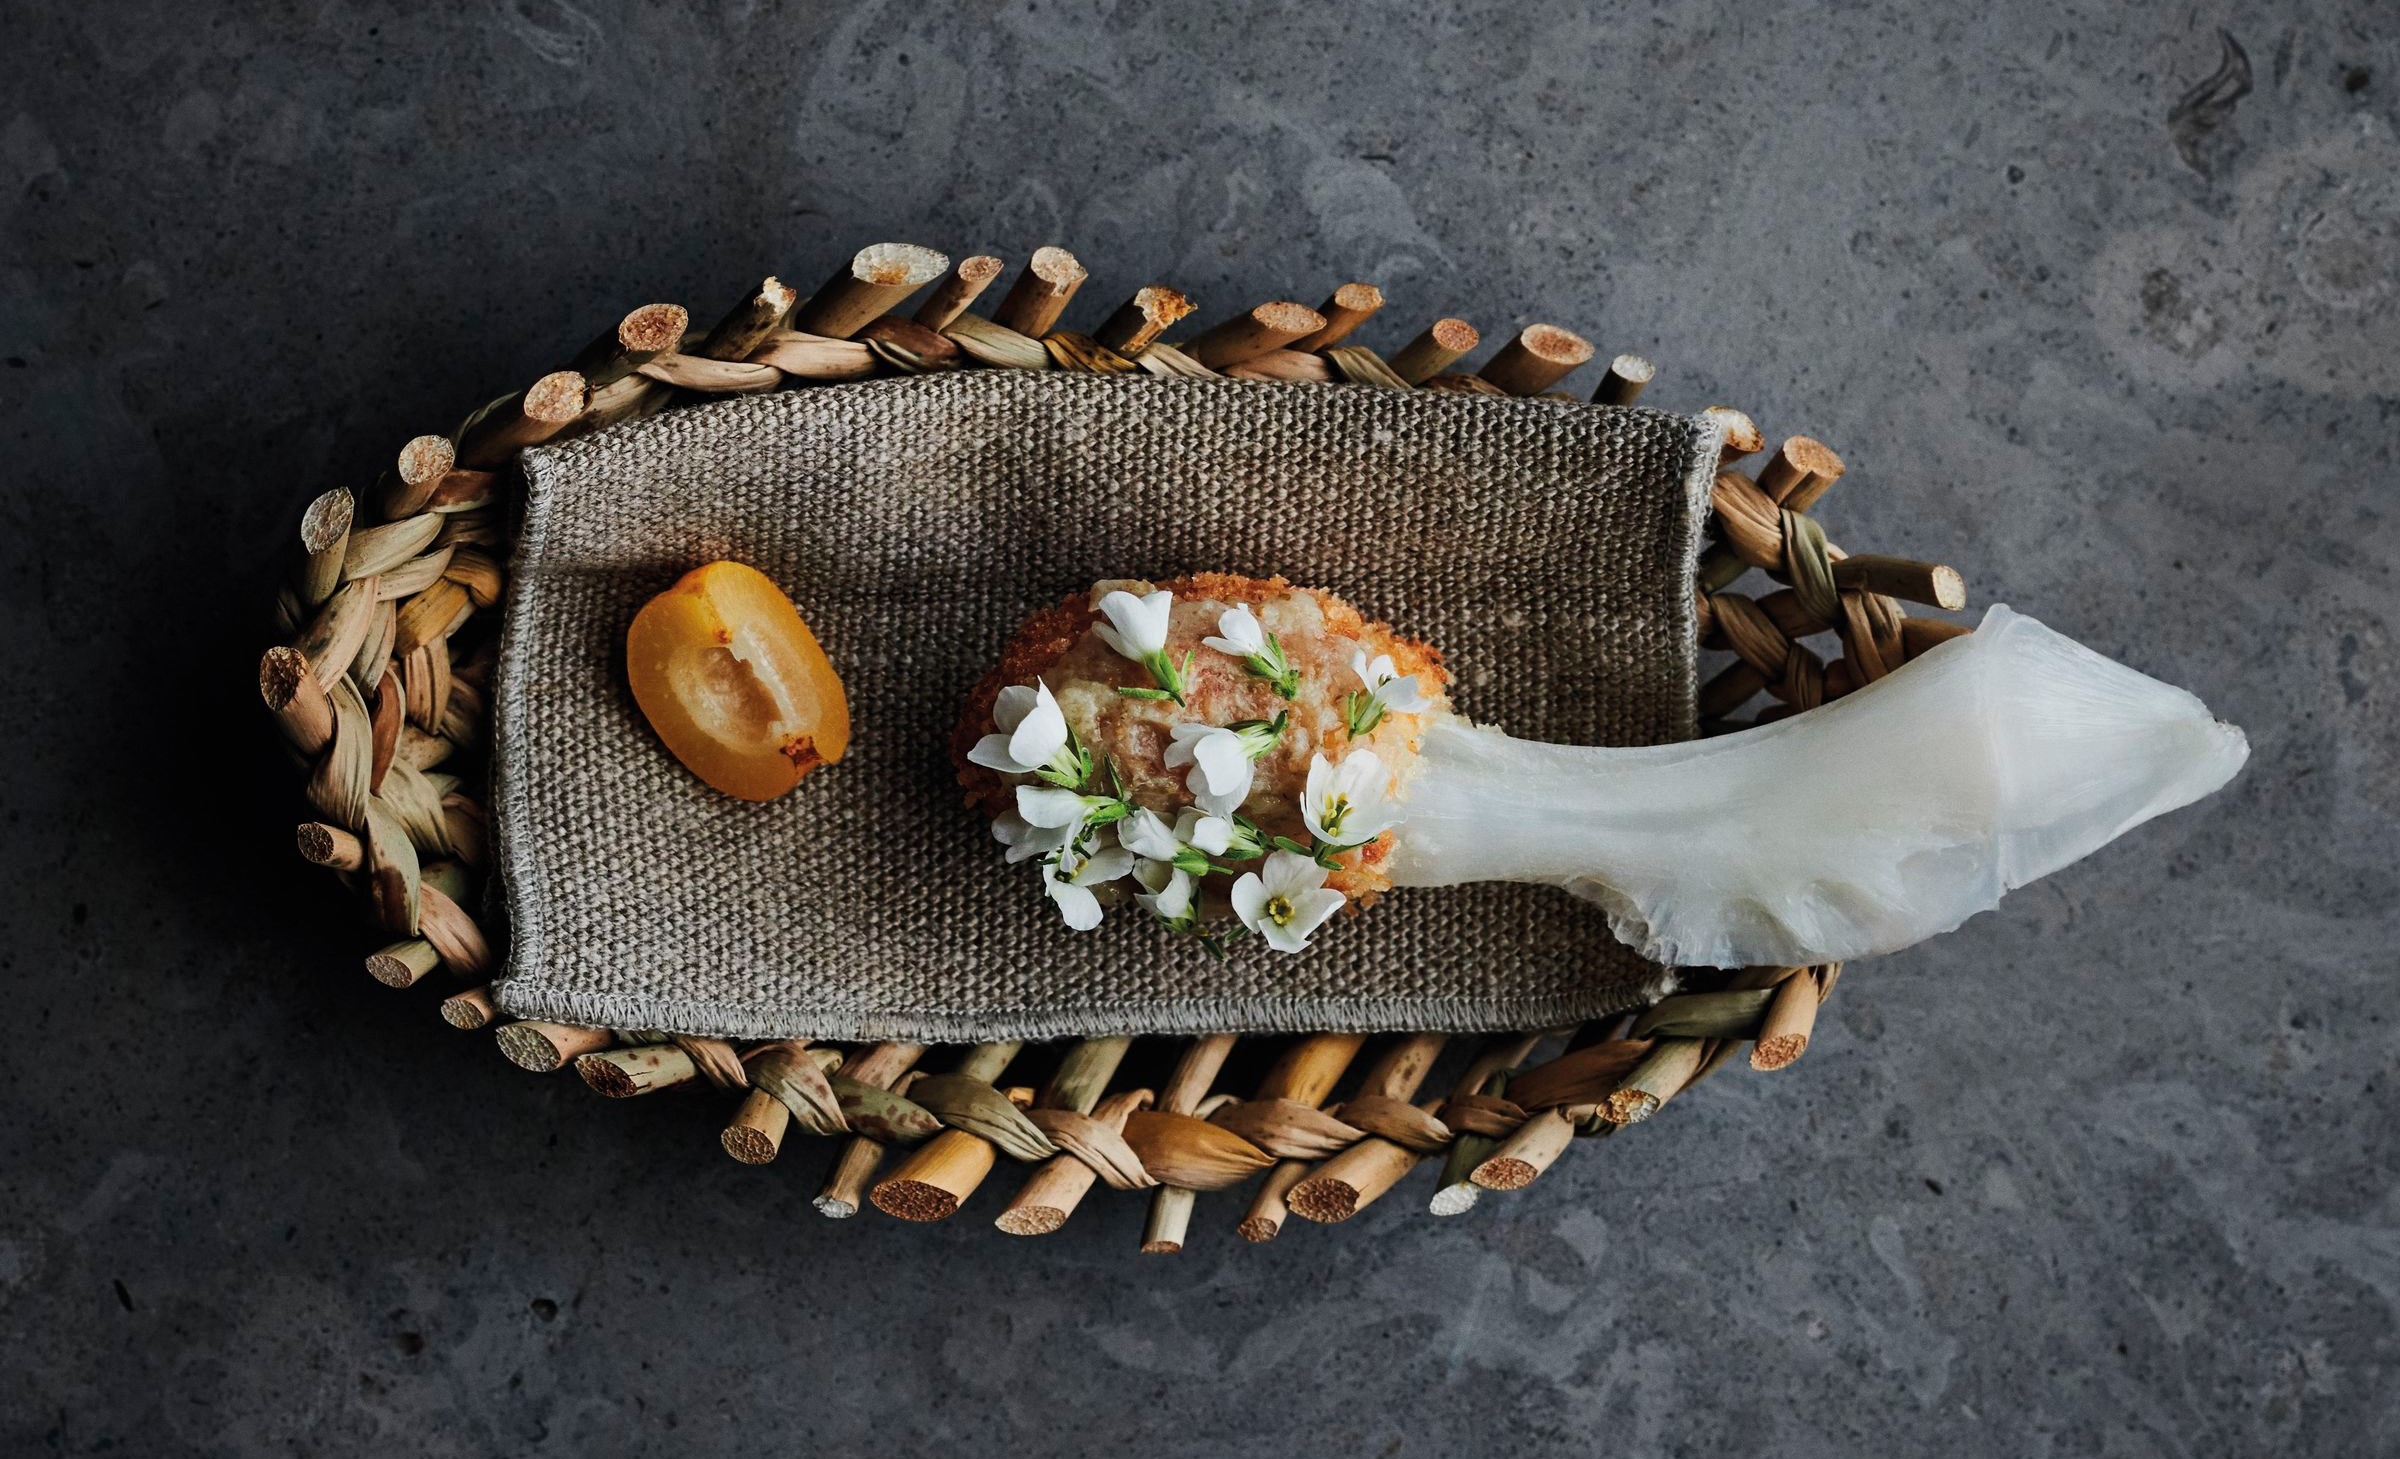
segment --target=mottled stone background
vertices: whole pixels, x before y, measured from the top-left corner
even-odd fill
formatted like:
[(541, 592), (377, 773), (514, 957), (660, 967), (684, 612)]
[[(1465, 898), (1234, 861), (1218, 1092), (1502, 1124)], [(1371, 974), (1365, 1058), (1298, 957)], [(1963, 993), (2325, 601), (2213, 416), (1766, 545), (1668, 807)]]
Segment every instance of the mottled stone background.
[[(2377, 4), (2025, 5), (1126, 5), (144, 4), (17, 0), (0, 46), (0, 735), (0, 934), (13, 1052), (0, 1131), (0, 1449), (10, 1453), (1024, 1453), (2366, 1455), (2400, 1426), (2400, 1215), (2392, 1005), (2400, 899), (2400, 534), (2393, 477), (2400, 375), (2400, 56)], [(287, 848), (293, 803), (248, 689), (266, 588), (300, 500), (559, 359), (614, 311), (660, 296), (712, 313), (766, 269), (811, 284), (858, 243), (889, 237), (1013, 254), (1064, 241), (1096, 271), (1077, 321), (1159, 277), (1221, 309), (1369, 277), (1398, 298), (1383, 344), (1450, 310), (1500, 332), (1542, 316), (1659, 360), (1658, 402), (1743, 404), (1772, 430), (1821, 432), (1854, 466), (1823, 512), (1839, 539), (1962, 564), (1973, 586), (2209, 698), (2257, 747), (2242, 781), (1930, 946), (1851, 972), (1810, 1057), (1786, 1075), (1732, 1077), (1468, 1219), (1429, 1221), (1416, 1184), (1345, 1228), (1243, 1248), (1215, 1198), (1180, 1260), (1137, 1258), (1138, 1202), (1099, 1199), (1059, 1238), (998, 1238), (991, 1197), (937, 1229), (814, 1216), (815, 1152), (759, 1172), (716, 1152), (714, 1101), (668, 1097), (605, 1108), (571, 1079), (529, 1077), (357, 972), (358, 932)], [(2246, 50), (2252, 83), (2238, 101), (2176, 108), (2221, 62), (2220, 26)]]

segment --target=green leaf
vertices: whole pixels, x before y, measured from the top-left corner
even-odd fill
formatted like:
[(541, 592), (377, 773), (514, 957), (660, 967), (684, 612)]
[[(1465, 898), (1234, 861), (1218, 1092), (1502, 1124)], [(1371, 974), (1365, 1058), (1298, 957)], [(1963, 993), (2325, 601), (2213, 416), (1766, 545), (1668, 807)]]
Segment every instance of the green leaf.
[(1114, 692), (1123, 696), (1148, 700), (1176, 700), (1177, 696), (1167, 690), (1126, 686), (1117, 686)]

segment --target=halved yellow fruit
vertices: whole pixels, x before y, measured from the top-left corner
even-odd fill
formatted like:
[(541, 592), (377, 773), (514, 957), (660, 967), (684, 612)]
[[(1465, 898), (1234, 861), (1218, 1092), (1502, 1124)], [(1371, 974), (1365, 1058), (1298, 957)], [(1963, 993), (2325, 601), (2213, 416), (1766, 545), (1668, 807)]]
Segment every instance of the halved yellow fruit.
[(642, 713), (676, 759), (716, 790), (747, 800), (767, 801), (786, 793), (817, 766), (838, 761), (847, 749), (851, 726), (845, 691), (828, 657), (788, 597), (764, 574), (740, 562), (718, 561), (696, 569), (643, 606), (627, 632), (627, 665), (631, 688)]

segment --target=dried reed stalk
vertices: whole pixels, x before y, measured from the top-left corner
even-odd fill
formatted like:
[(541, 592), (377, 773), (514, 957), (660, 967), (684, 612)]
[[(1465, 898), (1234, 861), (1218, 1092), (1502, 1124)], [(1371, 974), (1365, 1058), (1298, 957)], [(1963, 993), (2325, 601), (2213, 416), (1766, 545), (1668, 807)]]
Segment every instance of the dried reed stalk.
[(1581, 336), (1558, 326), (1537, 323), (1529, 326), (1491, 358), (1477, 374), (1481, 380), (1512, 396), (1540, 395), (1594, 356), (1594, 346)]
[(1155, 284), (1142, 287), (1095, 331), (1092, 338), (1100, 345), (1127, 359), (1138, 359), (1165, 331), (1191, 314), (1196, 306), (1189, 298), (1174, 289)]
[(1721, 405), (1711, 405), (1700, 414), (1719, 423), (1723, 429), (1724, 447), (1719, 459), (1721, 467), (1764, 449), (1764, 437), (1749, 415), (1735, 408)]
[[(1036, 1168), (994, 1223), (1001, 1231), (1018, 1235), (1048, 1234), (1060, 1228), (1099, 1174), (1075, 1155), (1063, 1150)], [(1089, 1118), (1121, 1064), (1131, 1041), (1127, 1036), (1084, 1040), (1068, 1052), (1035, 1103), (1035, 1112), (1067, 1112)], [(1046, 1134), (1052, 1133), (1051, 1125), (1041, 1124)], [(1122, 1131), (1122, 1116), (1115, 1125)]]
[(1446, 371), (1455, 363), (1476, 348), (1480, 341), (1479, 332), (1464, 319), (1443, 318), (1437, 320), (1388, 361), (1392, 372), (1411, 386), (1416, 386)]
[(488, 1026), (498, 1015), (488, 987), (476, 987), (448, 996), (440, 1004), (440, 1013), (445, 1023), (454, 1028), (465, 1030), (479, 1030)]
[[(877, 1208), (897, 1218), (915, 1221), (946, 1220), (976, 1190), (995, 1164), (996, 1152), (990, 1139), (958, 1129), (947, 1129), (913, 1151), (894, 1173), (874, 1186), (868, 1196)], [(962, 1060), (954, 1074), (961, 1080), (992, 1086), (1022, 1046), (1014, 1041), (974, 1045)]]
[(1383, 307), (1385, 300), (1380, 290), (1369, 282), (1350, 282), (1337, 287), (1318, 311), (1326, 321), (1322, 328), (1293, 342), (1289, 349), (1306, 352), (1318, 352), (1344, 342), (1361, 325)]
[(933, 250), (905, 243), (878, 243), (863, 248), (814, 295), (792, 312), (791, 327), (797, 331), (838, 339), (849, 339), (869, 322), (893, 309), (918, 289), (940, 277), (949, 266), (947, 257)]
[(1641, 393), (1655, 377), (1656, 365), (1639, 355), (1621, 354), (1613, 359), (1592, 397), (1595, 403), (1620, 406), (1633, 405)]
[(713, 359), (694, 355), (671, 354), (659, 356), (637, 367), (637, 374), (648, 381), (713, 396), (764, 393), (780, 388), (785, 376), (770, 365)]
[[(883, 1159), (883, 1142), (867, 1135), (854, 1135), (843, 1142), (815, 1195), (816, 1214), (838, 1221), (855, 1216), (866, 1200), (866, 1187)], [(865, 1089), (894, 1089), (924, 1054), (924, 1044), (880, 1044), (852, 1052), (836, 1073)], [(863, 1122), (852, 1117), (852, 1129)]]
[(1333, 383), (1337, 377), (1331, 364), (1323, 357), (1290, 349), (1269, 352), (1226, 368), (1223, 373), (1230, 378), (1272, 383)]
[[(1285, 1198), (1291, 1212), (1315, 1222), (1328, 1223), (1346, 1219), (1387, 1191), (1415, 1164), (1418, 1154), (1388, 1139), (1370, 1136), (1330, 1159), (1293, 1186)], [(1359, 1094), (1402, 1102), (1411, 1099), (1428, 1074), (1445, 1041), (1444, 1034), (1421, 1033), (1402, 1036), (1371, 1065)]]
[(1630, 1039), (1673, 1037), (1700, 1038), (1747, 1038), (1756, 1029), (1774, 993), (1771, 988), (1736, 988), (1673, 995), (1653, 1005), (1636, 1018), (1630, 1031)]
[(1838, 589), (1878, 594), (1954, 611), (1966, 608), (1967, 595), (1962, 576), (1955, 568), (1890, 556), (1856, 554), (1833, 563), (1833, 580)]
[(503, 465), (521, 450), (546, 442), (582, 415), (589, 397), (585, 377), (568, 369), (545, 375), (522, 393), (493, 403), (470, 419), (457, 438), (457, 464), (485, 470)]
[[(1191, 1116), (1202, 1103), (1236, 1040), (1233, 1035), (1211, 1034), (1194, 1039), (1187, 1047), (1157, 1098), (1155, 1110), (1168, 1115)], [(1174, 1254), (1182, 1250), (1197, 1197), (1193, 1190), (1164, 1184), (1152, 1197), (1140, 1248), (1145, 1254)]]
[(1241, 1182), (1275, 1164), (1273, 1157), (1225, 1127), (1191, 1115), (1157, 1110), (1140, 1110), (1129, 1116), (1123, 1133), (1144, 1167), (1164, 1185), (1194, 1191), (1223, 1189)]
[(625, 315), (613, 329), (600, 336), (576, 356), (569, 367), (585, 377), (588, 389), (596, 392), (632, 374), (638, 366), (677, 349), (690, 327), (689, 311), (679, 304), (655, 303), (638, 307)]
[[(737, 362), (749, 359), (753, 350), (772, 332), (779, 328), (798, 300), (794, 289), (770, 275), (746, 298), (730, 310), (688, 354), (719, 362)], [(684, 353), (679, 342), (664, 353)]]
[(1043, 346), (1060, 369), (1075, 372), (1105, 374), (1124, 374), (1139, 373), (1141, 366), (1105, 348), (1089, 337), (1069, 331), (1054, 330), (1042, 339)]
[(974, 303), (1004, 269), (1004, 261), (996, 256), (976, 255), (961, 260), (950, 275), (928, 297), (913, 316), (916, 322), (937, 331), (945, 328)]
[(1079, 1115), (1071, 1110), (1035, 1108), (1031, 1115), (1063, 1152), (1038, 1168), (995, 1224), (1012, 1235), (1042, 1235), (1061, 1228), (1096, 1181), (1104, 1180), (1115, 1189), (1143, 1189), (1158, 1185), (1122, 1134), (1128, 1118), (1154, 1098), (1150, 1090), (1123, 1090), (1101, 1099), (1088, 1114)]
[(480, 610), (497, 606), (504, 586), (503, 572), (497, 560), (491, 555), (475, 548), (455, 547), (447, 549), (451, 555), (443, 574), (467, 591), (471, 602)]
[[(1528, 1117), (1521, 1107), (1501, 1097), (1505, 1092), (1512, 1070), (1498, 1067), (1476, 1086), (1461, 1079), (1461, 1090), (1441, 1111), (1442, 1119), (1456, 1131), (1427, 1207), (1431, 1215), (1441, 1218), (1463, 1214), (1479, 1203), (1481, 1188), (1473, 1182), (1473, 1173), (1496, 1151), (1501, 1141), (1521, 1128)], [(1512, 1119), (1516, 1128), (1507, 1128)]]
[(970, 313), (961, 315), (942, 333), (960, 346), (965, 353), (983, 364), (997, 368), (1044, 370), (1052, 368), (1052, 357), (1042, 342)]
[(1323, 315), (1291, 301), (1271, 301), (1211, 328), (1183, 347), (1183, 352), (1203, 366), (1219, 371), (1284, 347), (1326, 327)]
[(334, 730), (334, 712), (326, 690), (313, 671), (305, 654), (299, 649), (281, 646), (268, 649), (262, 656), (258, 672), (261, 697), (287, 741), (304, 755), (314, 756), (323, 750)]
[(380, 574), (377, 594), (378, 600), (387, 602), (415, 595), (445, 577), (449, 563), (457, 550), (453, 547), (442, 547), (413, 558)]
[[(1280, 1105), (1317, 1112), (1365, 1041), (1363, 1033), (1305, 1035), (1288, 1046), (1263, 1078), (1250, 1106), (1271, 1109)], [(1306, 1175), (1312, 1161), (1295, 1157), (1281, 1160), (1267, 1175), (1236, 1229), (1241, 1239), (1255, 1244), (1275, 1240), (1290, 1210), (1285, 1199), (1291, 1187)], [(1221, 1123), (1240, 1118), (1237, 1106), (1216, 1116)], [(1284, 1153), (1253, 1134), (1253, 1140), (1274, 1153)]]
[(1632, 1124), (1650, 1117), (1693, 1079), (1707, 1050), (1704, 1040), (1692, 1038), (1661, 1038), (1599, 1107), (1600, 1114), (1614, 1124)]
[(1504, 1191), (1521, 1189), (1532, 1182), (1562, 1154), (1574, 1136), (1575, 1126), (1565, 1108), (1551, 1107), (1532, 1113), (1521, 1127), (1471, 1170), (1468, 1179), (1477, 1188)]
[(355, 513), (356, 501), (347, 489), (337, 488), (318, 495), (303, 513), (300, 531), (303, 560), (296, 587), (302, 607), (315, 608), (329, 598), (342, 581), (347, 558), (348, 541)]
[(583, 1054), (574, 1061), (575, 1069), (593, 1091), (611, 1098), (632, 1097), (681, 1084), (697, 1077), (698, 1069), (690, 1054), (674, 1043), (657, 1043)]
[(1074, 255), (1061, 247), (1046, 246), (1037, 248), (992, 316), (994, 322), (1032, 338), (1040, 338), (1055, 328), (1062, 313), (1088, 275)]
[(496, 1030), (495, 1038), (504, 1057), (522, 1069), (538, 1073), (552, 1073), (580, 1055), (607, 1048), (614, 1040), (610, 1030), (535, 1020), (508, 1023)]
[(1794, 512), (1808, 512), (1846, 471), (1842, 458), (1823, 443), (1805, 435), (1787, 438), (1758, 472), (1758, 487), (1777, 505)]
[(431, 943), (421, 938), (408, 938), (387, 945), (365, 958), (367, 971), (379, 982), (392, 987), (409, 987), (429, 975), (439, 964), (439, 957)]
[(340, 827), (323, 823), (300, 823), (296, 831), (297, 848), (303, 859), (317, 865), (340, 871), (356, 871), (364, 864), (364, 848), (356, 837)]
[(1769, 1072), (1787, 1067), (1804, 1053), (1812, 1036), (1817, 1013), (1841, 967), (1837, 964), (1797, 970), (1774, 988), (1773, 997), (1757, 1029), (1750, 1060), (1753, 1069)]
[(1338, 378), (1348, 383), (1392, 390), (1404, 391), (1413, 388), (1372, 351), (1358, 346), (1333, 346), (1322, 353)]
[(849, 340), (838, 340), (786, 330), (771, 331), (749, 355), (749, 363), (772, 367), (790, 380), (823, 383), (868, 379), (877, 372), (877, 357), (867, 345)]
[(456, 444), (448, 436), (427, 434), (412, 438), (398, 451), (392, 468), (378, 490), (376, 505), (384, 520), (396, 520), (424, 510), (440, 482), (456, 468)]
[(1646, 1039), (1613, 1038), (1572, 1049), (1557, 1058), (1512, 1077), (1509, 1086), (1509, 1099), (1527, 1110), (1597, 1103), (1612, 1094), (1654, 1046)]
[(444, 525), (439, 515), (423, 514), (374, 527), (353, 531), (348, 538), (342, 570), (344, 581), (354, 581), (390, 572), (433, 546)]

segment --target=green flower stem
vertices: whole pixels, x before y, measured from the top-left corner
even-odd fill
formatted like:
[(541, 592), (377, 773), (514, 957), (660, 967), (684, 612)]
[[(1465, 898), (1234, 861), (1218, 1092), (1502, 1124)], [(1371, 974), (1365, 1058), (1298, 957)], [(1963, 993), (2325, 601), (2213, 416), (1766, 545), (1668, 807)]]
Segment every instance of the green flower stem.
[(1188, 651), (1180, 668), (1162, 651), (1146, 654), (1142, 660), (1158, 689), (1180, 706), (1184, 703), (1188, 680), (1194, 656)]
[(1269, 637), (1262, 652), (1247, 657), (1244, 661), (1245, 669), (1252, 676), (1269, 682), (1285, 700), (1296, 699), (1299, 685), (1299, 674), (1290, 664), (1278, 637)]

